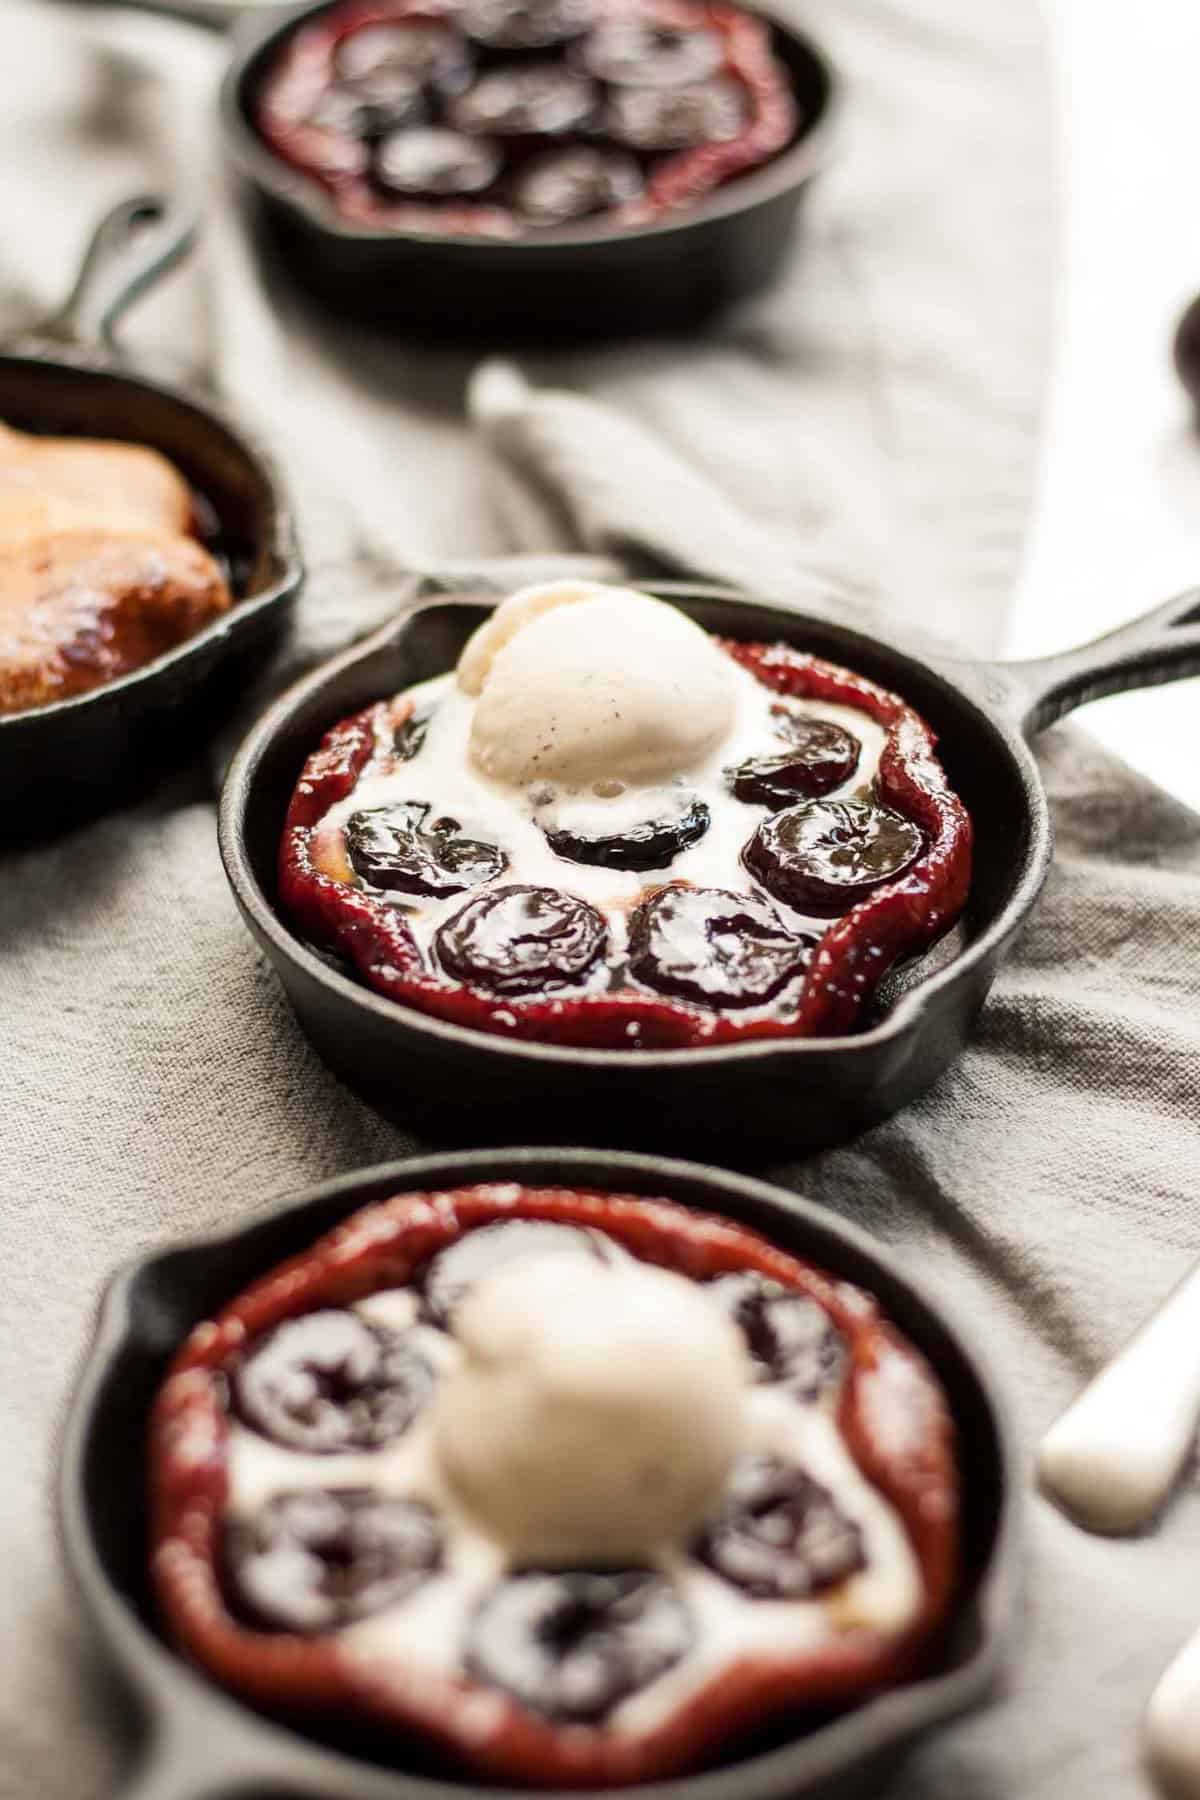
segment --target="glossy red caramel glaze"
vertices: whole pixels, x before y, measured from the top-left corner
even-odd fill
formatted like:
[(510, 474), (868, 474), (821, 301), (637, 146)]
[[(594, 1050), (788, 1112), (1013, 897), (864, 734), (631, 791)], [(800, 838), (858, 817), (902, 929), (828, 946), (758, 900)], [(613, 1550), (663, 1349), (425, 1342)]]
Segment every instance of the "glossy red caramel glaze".
[(922, 951), (955, 922), (965, 902), (970, 883), (972, 827), (963, 804), (947, 785), (930, 727), (901, 699), (852, 672), (779, 644), (769, 645), (722, 640), (722, 648), (766, 685), (784, 694), (856, 707), (886, 728), (886, 739), (875, 783), (879, 799), (921, 825), (929, 848), (903, 875), (884, 885), (828, 927), (811, 959), (798, 1005), (786, 1015), (749, 1019), (634, 990), (522, 1000), (504, 999), (458, 984), (426, 968), (403, 915), (386, 901), (323, 874), (312, 861), (312, 832), (329, 808), (350, 792), (373, 750), (376, 723), (390, 704), (385, 701), (334, 726), (305, 766), (289, 807), (279, 861), (279, 900), (296, 925), (315, 942), (342, 951), (370, 987), (396, 1001), (457, 1024), (509, 1037), (587, 1048), (675, 1049), (775, 1038), (839, 1036), (852, 1030), (883, 976), (896, 960)]
[[(436, 233), (515, 237), (537, 229), (504, 206), (465, 201), (429, 202), (389, 200), (369, 181), (362, 144), (306, 122), (317, 100), (335, 80), (334, 59), (339, 42), (363, 26), (410, 18), (424, 21), (454, 20), (454, 0), (351, 0), (294, 33), (263, 86), (255, 119), (262, 137), (283, 160), (321, 184), (346, 220), (368, 227)], [(785, 71), (772, 54), (766, 25), (732, 6), (705, 0), (612, 0), (596, 7), (596, 19), (635, 17), (666, 27), (714, 30), (724, 43), (724, 59), (720, 73), (739, 84), (746, 95), (747, 117), (736, 137), (661, 158), (639, 198), (580, 222), (587, 228), (632, 229), (654, 223), (662, 215), (693, 204), (734, 177), (766, 163), (786, 147), (797, 131), (797, 111)]]
[[(175, 1359), (152, 1414), (149, 1457), (153, 1581), (168, 1629), (187, 1654), (224, 1684), (262, 1708), (344, 1719), (358, 1715), (422, 1735), (487, 1777), (540, 1786), (585, 1787), (628, 1784), (667, 1776), (703, 1764), (723, 1741), (785, 1710), (849, 1703), (914, 1672), (951, 1605), (957, 1570), (958, 1490), (952, 1423), (942, 1391), (924, 1359), (881, 1314), (875, 1300), (726, 1219), (643, 1198), (496, 1184), (437, 1194), (402, 1195), (357, 1213), (307, 1251), (280, 1265), (191, 1335)], [(226, 1607), (217, 1571), (220, 1528), (226, 1492), (226, 1416), (221, 1371), (245, 1344), (280, 1321), (319, 1307), (348, 1305), (381, 1288), (404, 1285), (421, 1264), (467, 1230), (512, 1215), (600, 1228), (641, 1258), (702, 1281), (733, 1271), (754, 1270), (819, 1303), (842, 1334), (848, 1353), (837, 1421), (851, 1453), (906, 1526), (923, 1581), (924, 1605), (911, 1631), (895, 1641), (861, 1629), (803, 1656), (744, 1658), (713, 1678), (650, 1732), (617, 1736), (600, 1726), (554, 1725), (487, 1684), (356, 1661), (333, 1639), (257, 1633), (238, 1623)], [(470, 1705), (483, 1692), (496, 1710), (484, 1735)]]

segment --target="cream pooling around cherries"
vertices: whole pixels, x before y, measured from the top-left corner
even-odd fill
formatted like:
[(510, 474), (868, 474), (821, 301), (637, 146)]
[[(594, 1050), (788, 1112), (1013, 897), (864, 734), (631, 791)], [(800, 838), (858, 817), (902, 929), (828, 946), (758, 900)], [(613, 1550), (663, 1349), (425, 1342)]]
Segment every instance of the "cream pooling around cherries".
[(543, 780), (579, 790), (686, 775), (728, 737), (737, 713), (737, 691), (731, 663), (711, 637), (675, 607), (634, 590), (583, 582), (562, 582), (526, 588), (508, 597), (467, 643), (457, 668), (460, 689), (477, 697), (469, 741), (470, 758), (483, 775), (516, 787)]
[(478, 1285), (456, 1310), (453, 1328), (462, 1359), (440, 1386), (431, 1414), (432, 1447), (450, 1491), (510, 1557), (552, 1566), (641, 1561), (689, 1534), (715, 1503), (746, 1440), (749, 1369), (741, 1330), (682, 1275), (639, 1262), (606, 1263), (558, 1252), (500, 1269)]

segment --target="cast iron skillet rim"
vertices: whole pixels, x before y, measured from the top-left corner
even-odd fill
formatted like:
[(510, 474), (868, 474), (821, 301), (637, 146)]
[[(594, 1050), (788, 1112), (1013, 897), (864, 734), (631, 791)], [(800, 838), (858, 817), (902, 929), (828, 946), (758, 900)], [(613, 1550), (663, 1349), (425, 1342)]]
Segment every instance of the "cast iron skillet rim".
[[(790, 1762), (808, 1746), (821, 1744), (827, 1755), (807, 1779), (832, 1780), (887, 1748), (959, 1716), (988, 1692), (999, 1672), (1014, 1628), (1015, 1562), (1021, 1532), (1016, 1438), (1011, 1409), (990, 1381), (984, 1343), (956, 1306), (934, 1294), (906, 1265), (897, 1271), (887, 1245), (839, 1214), (760, 1179), (688, 1160), (619, 1151), (525, 1147), (497, 1150), (446, 1151), (367, 1166), (326, 1180), (213, 1229), (166, 1242), (127, 1262), (113, 1274), (104, 1290), (62, 1431), (56, 1495), (59, 1527), (67, 1567), (137, 1699), (148, 1744), (170, 1740), (178, 1689), (233, 1724), (233, 1729), (304, 1753), (316, 1772), (373, 1777), (393, 1784), (400, 1800), (578, 1800), (578, 1794), (431, 1779), (360, 1760), (282, 1726), (232, 1694), (185, 1660), (145, 1625), (111, 1580), (96, 1549), (84, 1497), (86, 1447), (97, 1397), (134, 1324), (133, 1289), (139, 1279), (191, 1254), (217, 1251), (259, 1227), (368, 1187), (397, 1194), (486, 1180), (588, 1185), (615, 1193), (691, 1184), (705, 1197), (673, 1202), (693, 1211), (720, 1211), (727, 1197), (789, 1214), (803, 1230), (831, 1238), (898, 1283), (947, 1334), (983, 1396), (997, 1440), (998, 1508), (993, 1544), (969, 1604), (978, 1623), (978, 1641), (958, 1667), (902, 1684), (858, 1705), (808, 1738), (801, 1737), (747, 1760), (628, 1789), (632, 1800), (728, 1800), (731, 1775), (739, 1781), (739, 1800), (778, 1800)], [(836, 1260), (801, 1248), (835, 1276)]]
[(104, 345), (64, 344), (32, 334), (11, 340), (0, 351), (0, 371), (6, 364), (21, 363), (33, 368), (65, 369), (103, 377), (178, 405), (225, 432), (244, 461), (255, 466), (271, 499), (271, 533), (260, 545), (260, 553), (270, 561), (273, 577), (261, 591), (234, 598), (232, 607), (188, 638), (140, 667), (77, 695), (12, 714), (0, 714), (0, 732), (12, 732), (48, 717), (67, 718), (116, 696), (127, 695), (178, 667), (210, 645), (239, 631), (241, 626), (295, 593), (304, 575), (296, 525), (277, 458), (223, 400), (198, 393), (195, 385), (172, 373), (159, 374), (148, 358), (133, 366), (122, 351)]
[[(593, 1068), (653, 1069), (695, 1064), (719, 1066), (727, 1062), (870, 1049), (901, 1038), (926, 1012), (938, 994), (998, 950), (1018, 928), (1037, 897), (1048, 871), (1052, 839), (1048, 806), (1031, 752), (1023, 739), (989, 711), (955, 677), (952, 665), (938, 666), (900, 649), (896, 654), (919, 663), (980, 714), (1018, 765), (1028, 811), (1029, 837), (1020, 879), (1001, 911), (964, 950), (902, 994), (883, 1019), (868, 1030), (839, 1037), (783, 1037), (737, 1044), (654, 1050), (580, 1048), (513, 1039), (438, 1018), (380, 994), (328, 965), (289, 928), (258, 882), (246, 846), (247, 797), (264, 753), (297, 706), (346, 668), (376, 655), (381, 631), (310, 672), (281, 695), (251, 729), (230, 764), (220, 802), (217, 837), (225, 870), (238, 902), (275, 951), (344, 1000), (375, 1014), (384, 1024), (401, 1013), (406, 1024), (442, 1040), (477, 1052), (487, 1050), (523, 1061)], [(678, 599), (767, 606), (779, 614), (785, 639), (804, 629), (805, 614), (721, 586), (680, 582), (646, 582), (645, 591)], [(400, 615), (391, 628), (402, 634), (426, 609), (456, 602), (455, 594), (429, 595)], [(812, 623), (868, 645), (886, 642), (813, 616)]]
[(241, 92), (252, 63), (287, 36), (338, 4), (340, 0), (307, 1), (284, 14), (240, 28), (235, 55), (222, 81), (219, 104), (227, 145), (241, 173), (320, 229), (345, 242), (369, 244), (395, 242), (479, 252), (496, 249), (533, 257), (541, 250), (581, 249), (658, 239), (710, 221), (740, 214), (806, 183), (827, 164), (842, 110), (842, 82), (836, 66), (812, 37), (755, 0), (735, 0), (740, 9), (764, 19), (769, 26), (801, 48), (818, 73), (824, 92), (822, 105), (791, 145), (760, 167), (733, 178), (697, 204), (645, 226), (634, 228), (563, 227), (512, 238), (491, 238), (484, 234), (358, 225), (344, 219), (318, 182), (290, 165), (265, 143), (247, 114)]

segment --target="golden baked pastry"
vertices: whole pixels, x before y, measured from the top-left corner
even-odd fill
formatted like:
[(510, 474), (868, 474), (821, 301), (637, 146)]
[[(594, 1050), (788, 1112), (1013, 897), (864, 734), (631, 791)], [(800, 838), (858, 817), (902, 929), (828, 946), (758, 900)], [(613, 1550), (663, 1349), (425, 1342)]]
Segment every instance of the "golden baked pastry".
[(227, 582), (218, 564), (192, 533), (193, 507), (189, 485), (167, 459), (147, 447), (100, 440), (35, 437), (0, 425), (0, 714), (28, 710), (90, 690), (139, 667), (186, 639), (232, 604)]

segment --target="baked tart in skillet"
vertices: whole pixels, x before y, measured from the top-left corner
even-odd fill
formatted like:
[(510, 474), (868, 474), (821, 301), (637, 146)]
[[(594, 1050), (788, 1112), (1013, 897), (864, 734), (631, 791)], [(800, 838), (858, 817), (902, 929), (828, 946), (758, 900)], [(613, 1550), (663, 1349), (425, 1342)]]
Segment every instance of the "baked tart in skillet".
[(855, 1029), (889, 967), (924, 950), (955, 923), (966, 901), (971, 869), (971, 821), (937, 761), (933, 731), (902, 699), (854, 673), (784, 645), (715, 639), (666, 602), (629, 590), (569, 581), (511, 594), (466, 645), (457, 668), (338, 723), (305, 763), (289, 808), (279, 859), (279, 899), (296, 928), (382, 994), (435, 1016), (501, 1035), (589, 1048), (672, 1049), (792, 1036), (836, 1036)]
[(787, 69), (772, 54), (768, 25), (733, 5), (692, 0), (463, 0), (347, 0), (297, 28), (265, 76), (254, 108), (258, 130), (272, 151), (324, 188), (345, 220), (365, 227), (512, 238), (583, 223), (618, 230), (647, 225), (687, 208), (727, 182), (766, 163), (793, 142), (802, 124)]
[(698, 1769), (773, 1720), (794, 1732), (920, 1670), (954, 1601), (959, 1487), (949, 1406), (931, 1369), (865, 1293), (786, 1254), (743, 1227), (663, 1201), (509, 1183), (398, 1197), (359, 1212), (195, 1329), (175, 1359), (152, 1413), (150, 1455), (153, 1581), (168, 1633), (213, 1678), (275, 1716), (388, 1734), (400, 1761), (415, 1738), (479, 1778), (552, 1787), (620, 1785)]
[(204, 528), (199, 502), (174, 466), (153, 449), (123, 442), (32, 436), (0, 424), (0, 714), (19, 713), (81, 694), (137, 669), (190, 637), (233, 604), (225, 572), (200, 539)]

